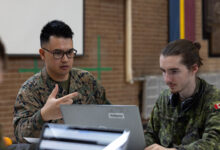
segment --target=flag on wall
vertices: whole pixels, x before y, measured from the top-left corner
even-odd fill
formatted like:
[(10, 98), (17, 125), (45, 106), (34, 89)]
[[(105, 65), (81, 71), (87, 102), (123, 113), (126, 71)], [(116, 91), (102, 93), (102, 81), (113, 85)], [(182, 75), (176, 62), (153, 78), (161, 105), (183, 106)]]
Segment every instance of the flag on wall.
[(187, 39), (193, 41), (195, 40), (195, 0), (169, 0), (169, 42), (174, 40), (181, 39)]

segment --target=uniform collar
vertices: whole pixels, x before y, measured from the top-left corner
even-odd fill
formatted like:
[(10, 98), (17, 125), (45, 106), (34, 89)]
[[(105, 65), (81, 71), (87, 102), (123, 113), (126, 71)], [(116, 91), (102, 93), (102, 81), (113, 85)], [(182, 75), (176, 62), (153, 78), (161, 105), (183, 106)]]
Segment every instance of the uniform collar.
[[(194, 91), (193, 95), (191, 97), (187, 98), (183, 101), (181, 101), (181, 109), (182, 111), (186, 111), (190, 108), (191, 108), (194, 103), (200, 99), (202, 94), (204, 90), (203, 83), (202, 85), (202, 81), (201, 79), (197, 77), (196, 80), (196, 89)], [(179, 93), (173, 93), (172, 95), (171, 91), (169, 95), (168, 105), (173, 105), (171, 106), (176, 107), (180, 101)]]

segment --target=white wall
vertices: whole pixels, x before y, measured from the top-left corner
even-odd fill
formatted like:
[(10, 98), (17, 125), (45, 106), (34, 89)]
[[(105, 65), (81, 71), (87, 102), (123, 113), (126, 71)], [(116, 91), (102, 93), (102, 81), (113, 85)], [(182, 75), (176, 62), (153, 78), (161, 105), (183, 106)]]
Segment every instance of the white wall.
[(79, 54), (82, 55), (83, 51), (83, 0), (0, 0), (0, 36), (5, 45), (7, 49), (8, 54), (24, 55), (28, 54), (37, 54), (40, 47), (40, 33), (43, 26), (48, 22), (54, 19), (62, 20), (70, 26), (75, 34), (73, 38), (74, 48), (78, 50)]

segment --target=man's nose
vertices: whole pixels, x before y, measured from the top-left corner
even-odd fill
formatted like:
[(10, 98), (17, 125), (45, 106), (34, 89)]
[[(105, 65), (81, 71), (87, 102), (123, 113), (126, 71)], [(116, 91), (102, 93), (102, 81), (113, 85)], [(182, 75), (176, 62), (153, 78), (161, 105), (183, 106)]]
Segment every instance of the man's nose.
[(69, 57), (68, 59), (67, 54), (64, 54), (61, 60), (64, 62), (68, 61)]
[(171, 75), (168, 74), (170, 73), (164, 73), (163, 76), (165, 82), (167, 83), (171, 81)]

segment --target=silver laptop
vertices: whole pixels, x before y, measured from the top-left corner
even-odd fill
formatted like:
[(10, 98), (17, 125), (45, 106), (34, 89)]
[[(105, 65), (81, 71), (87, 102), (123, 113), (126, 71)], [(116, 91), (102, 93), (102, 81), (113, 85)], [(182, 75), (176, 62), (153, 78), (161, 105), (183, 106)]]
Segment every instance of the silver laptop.
[(97, 127), (101, 128), (118, 129), (126, 129), (130, 130), (130, 134), (128, 146), (127, 145), (128, 150), (143, 150), (145, 147), (145, 141), (144, 137), (143, 128), (138, 107), (134, 105), (61, 105), (61, 110), (65, 124), (67, 124), (80, 127)]

